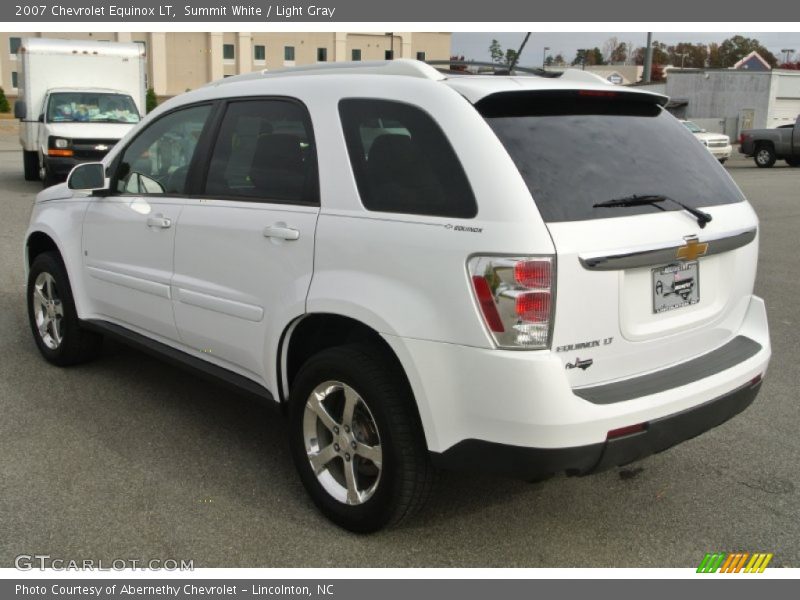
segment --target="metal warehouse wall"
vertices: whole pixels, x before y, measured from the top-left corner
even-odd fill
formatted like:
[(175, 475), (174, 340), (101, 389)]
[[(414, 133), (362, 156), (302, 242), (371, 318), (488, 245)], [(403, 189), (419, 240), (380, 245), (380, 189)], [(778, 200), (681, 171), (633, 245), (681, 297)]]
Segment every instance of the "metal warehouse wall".
[[(726, 123), (738, 122), (741, 110), (753, 109), (754, 113), (753, 127), (758, 128), (768, 127), (771, 73), (727, 70), (671, 71), (667, 79), (666, 94), (674, 100), (687, 100), (686, 119), (725, 119)], [(725, 131), (733, 137), (738, 135), (738, 131)]]

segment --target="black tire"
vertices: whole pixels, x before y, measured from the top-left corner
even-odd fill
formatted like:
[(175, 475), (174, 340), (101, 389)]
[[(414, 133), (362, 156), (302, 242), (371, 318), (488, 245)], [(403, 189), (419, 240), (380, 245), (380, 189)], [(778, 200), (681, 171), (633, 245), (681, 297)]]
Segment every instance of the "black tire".
[(40, 181), (39, 168), (39, 161), (38, 152), (34, 151), (23, 151), (24, 175), (26, 181)]
[(800, 167), (800, 158), (787, 158), (786, 160), (787, 164), (791, 167)]
[[(66, 270), (59, 255), (50, 251), (37, 255), (31, 266), (28, 281), (26, 295), (30, 327), (39, 351), (46, 360), (58, 366), (68, 366), (88, 361), (96, 356), (102, 346), (102, 335), (82, 329), (77, 314)], [(40, 275), (50, 276), (55, 289), (49, 294), (55, 298), (53, 312), (55, 316), (56, 306), (60, 306), (62, 317), (54, 316), (54, 320), (60, 322), (44, 329), (47, 333), (42, 333), (37, 322), (38, 317), (35, 305), (35, 292)], [(60, 334), (60, 341), (55, 346), (55, 335), (51, 334), (55, 326)], [(45, 339), (49, 334), (50, 342)]]
[[(290, 449), (302, 483), (321, 512), (338, 526), (357, 533), (370, 533), (387, 526), (395, 526), (421, 508), (430, 496), (435, 476), (412, 394), (405, 377), (380, 347), (364, 344), (358, 344), (332, 348), (315, 355), (302, 366), (294, 382), (289, 403)], [(315, 388), (327, 382), (340, 382), (355, 391), (367, 409), (375, 427), (372, 444), (378, 439), (382, 455), (379, 476), (367, 482), (376, 481), (374, 491), (361, 504), (349, 504), (334, 497), (317, 478), (309, 460), (304, 432), (307, 402)], [(325, 473), (330, 474), (345, 469), (345, 456), (340, 453), (325, 464)], [(355, 451), (352, 457), (354, 470), (358, 464), (356, 481), (371, 477), (361, 469), (370, 467), (369, 461), (356, 457)], [(333, 436), (327, 441), (321, 440), (326, 429), (320, 429), (319, 446), (335, 446)], [(337, 401), (335, 394), (344, 392), (333, 392), (328, 398)], [(342, 414), (335, 419), (346, 422)], [(316, 413), (309, 416), (316, 423)]]
[(723, 165), (727, 162), (728, 159), (724, 158), (723, 159), (719, 159), (720, 164), (724, 164)]
[(754, 156), (754, 161), (758, 168), (771, 168), (775, 163), (777, 158), (773, 148), (768, 145), (764, 145), (757, 147)]
[(45, 163), (44, 172), (44, 176), (42, 180), (43, 188), (47, 188), (60, 183), (60, 180), (54, 176), (48, 168)]

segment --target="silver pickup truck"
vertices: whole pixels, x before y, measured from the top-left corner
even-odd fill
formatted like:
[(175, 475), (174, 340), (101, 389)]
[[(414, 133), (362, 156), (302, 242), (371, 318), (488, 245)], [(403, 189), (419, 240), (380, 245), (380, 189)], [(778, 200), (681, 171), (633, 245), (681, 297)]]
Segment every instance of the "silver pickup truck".
[(791, 167), (800, 167), (800, 114), (794, 125), (786, 125), (773, 129), (759, 129), (743, 130), (740, 135), (740, 143), (739, 152), (749, 157), (753, 157), (757, 166), (761, 168), (768, 168), (773, 166), (778, 159), (784, 159)]

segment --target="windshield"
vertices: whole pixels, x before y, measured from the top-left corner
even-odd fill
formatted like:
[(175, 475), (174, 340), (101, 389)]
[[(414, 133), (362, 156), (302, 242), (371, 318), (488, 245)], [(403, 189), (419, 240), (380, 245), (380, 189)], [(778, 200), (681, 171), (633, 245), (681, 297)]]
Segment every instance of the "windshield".
[(690, 131), (693, 133), (703, 133), (702, 128), (701, 128), (694, 123), (689, 121), (684, 121), (683, 123), (686, 127)]
[(140, 117), (133, 100), (129, 95), (97, 92), (61, 92), (52, 94), (49, 99), (47, 117), (47, 122), (99, 122), (122, 123), (138, 123)]
[(554, 222), (599, 219), (682, 209), (675, 203), (619, 207), (613, 210), (593, 205), (609, 200), (636, 195), (665, 195), (694, 208), (706, 207), (743, 201), (743, 196), (725, 171), (703, 145), (671, 115), (646, 97), (638, 98), (626, 93), (548, 92), (521, 93), (512, 92), (492, 95), (480, 101), (476, 106), (503, 144), (517, 167), (545, 221)]

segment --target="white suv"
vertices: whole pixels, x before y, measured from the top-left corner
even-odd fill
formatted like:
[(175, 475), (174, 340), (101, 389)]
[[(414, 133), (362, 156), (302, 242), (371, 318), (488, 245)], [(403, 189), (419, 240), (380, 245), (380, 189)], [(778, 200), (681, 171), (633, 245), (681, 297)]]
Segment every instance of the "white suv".
[(764, 302), (752, 294), (758, 253), (757, 216), (723, 168), (664, 108), (665, 96), (610, 85), (582, 71), (567, 71), (559, 76), (447, 75), (416, 61), (330, 65), (233, 77), (176, 97), (155, 110), (99, 163), (77, 166), (66, 183), (44, 190), (36, 199), (25, 246), (31, 328), (43, 357), (60, 366), (95, 356), (103, 335), (113, 336), (193, 368), (287, 411), (292, 454), (303, 483), (321, 511), (342, 527), (365, 533), (399, 521), (423, 503), (437, 468), (483, 469), (534, 479), (558, 472), (582, 474), (630, 462), (702, 433), (746, 409), (759, 390), (771, 353)]

